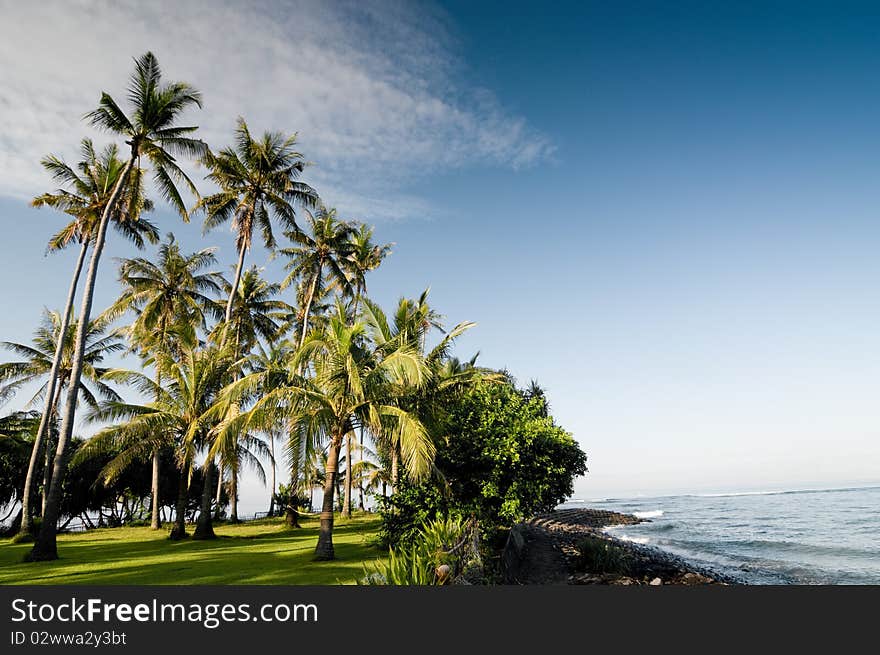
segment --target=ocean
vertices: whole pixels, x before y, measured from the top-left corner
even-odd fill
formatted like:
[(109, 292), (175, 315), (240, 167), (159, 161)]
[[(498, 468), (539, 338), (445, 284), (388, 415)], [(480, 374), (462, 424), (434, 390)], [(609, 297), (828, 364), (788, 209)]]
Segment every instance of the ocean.
[(559, 507), (589, 507), (633, 514), (648, 521), (637, 525), (606, 528), (608, 532), (616, 537), (668, 551), (687, 561), (728, 575), (749, 584), (880, 584), (880, 487), (819, 490), (777, 491), (652, 497), (570, 500)]

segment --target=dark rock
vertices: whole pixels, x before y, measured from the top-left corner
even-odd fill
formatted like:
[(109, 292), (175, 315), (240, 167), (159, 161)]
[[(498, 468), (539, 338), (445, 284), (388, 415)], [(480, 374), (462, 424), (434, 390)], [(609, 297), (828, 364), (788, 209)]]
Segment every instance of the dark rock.
[[(654, 548), (620, 540), (603, 532), (603, 528), (613, 525), (631, 525), (644, 522), (637, 517), (604, 510), (580, 509), (566, 509), (535, 517), (512, 528), (502, 556), (502, 563), (505, 582), (509, 584), (593, 584), (616, 585), (666, 584), (681, 585), (726, 584), (736, 582), (708, 571), (702, 570), (669, 553)], [(625, 572), (613, 573), (579, 570), (583, 563), (579, 546), (585, 539), (604, 540), (625, 554), (626, 564)]]

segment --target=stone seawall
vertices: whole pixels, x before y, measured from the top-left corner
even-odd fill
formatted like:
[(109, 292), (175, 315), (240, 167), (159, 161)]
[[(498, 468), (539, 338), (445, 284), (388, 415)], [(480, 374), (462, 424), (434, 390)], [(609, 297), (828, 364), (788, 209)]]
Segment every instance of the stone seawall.
[[(679, 585), (726, 584), (735, 582), (709, 571), (696, 567), (669, 553), (617, 539), (603, 532), (603, 528), (614, 525), (629, 525), (644, 522), (635, 516), (608, 511), (588, 509), (565, 509), (538, 516), (512, 527), (502, 557), (502, 563), (506, 584), (546, 584)], [(615, 566), (596, 570), (582, 554), (584, 543), (601, 552), (613, 554)]]

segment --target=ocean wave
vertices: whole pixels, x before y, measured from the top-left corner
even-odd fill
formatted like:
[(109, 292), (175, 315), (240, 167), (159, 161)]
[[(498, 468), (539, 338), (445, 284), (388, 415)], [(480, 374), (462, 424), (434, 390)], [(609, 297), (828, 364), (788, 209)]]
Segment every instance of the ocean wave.
[(643, 545), (648, 544), (650, 540), (648, 537), (636, 537), (624, 534), (619, 534), (615, 533), (614, 536), (620, 540), (632, 543)]
[(866, 486), (862, 487), (815, 488), (809, 489), (775, 490), (750, 491), (697, 494), (692, 494), (693, 497), (708, 498), (717, 498), (751, 496), (780, 495), (807, 494), (845, 492), (863, 491), (872, 490), (880, 488), (876, 486)]
[(788, 493), (797, 493), (799, 492), (777, 491), (750, 491), (746, 492), (730, 492), (722, 493), (700, 494), (695, 494), (695, 497), (708, 498), (721, 498), (730, 497), (753, 496), (774, 495), (778, 495)]
[(664, 510), (659, 510), (639, 511), (633, 512), (634, 516), (640, 519), (647, 519), (656, 518), (660, 517), (664, 515)]

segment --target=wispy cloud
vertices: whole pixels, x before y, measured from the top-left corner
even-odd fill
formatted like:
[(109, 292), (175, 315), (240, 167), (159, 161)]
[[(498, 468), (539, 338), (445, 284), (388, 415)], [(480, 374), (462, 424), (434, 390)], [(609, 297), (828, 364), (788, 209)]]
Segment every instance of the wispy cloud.
[(405, 2), (322, 3), (306, 1), (246, 3), (208, 0), (155, 2), (66, 0), (62, 2), (14, 3), (3, 9), (4, 22), (0, 30), (0, 59), (5, 65), (0, 93), (0, 194), (26, 196), (44, 190), (48, 181), (36, 162), (48, 152), (72, 155), (79, 137), (89, 132), (79, 118), (94, 106), (102, 89), (121, 97), (135, 56), (149, 49), (156, 53), (169, 79), (186, 79), (204, 92), (205, 110), (192, 116), (210, 145), (223, 146), (230, 140), (236, 116), (244, 115), (253, 130), (274, 129), (299, 132), (302, 152), (317, 165), (309, 174), (324, 196), (347, 211), (366, 219), (405, 218), (409, 212), (422, 213), (429, 209), (421, 200), (401, 192), (410, 180), (438, 170), (478, 164), (519, 168), (547, 158), (554, 146), (524, 119), (505, 110), (489, 90), (463, 85), (455, 37), (447, 16), (436, 7)]

